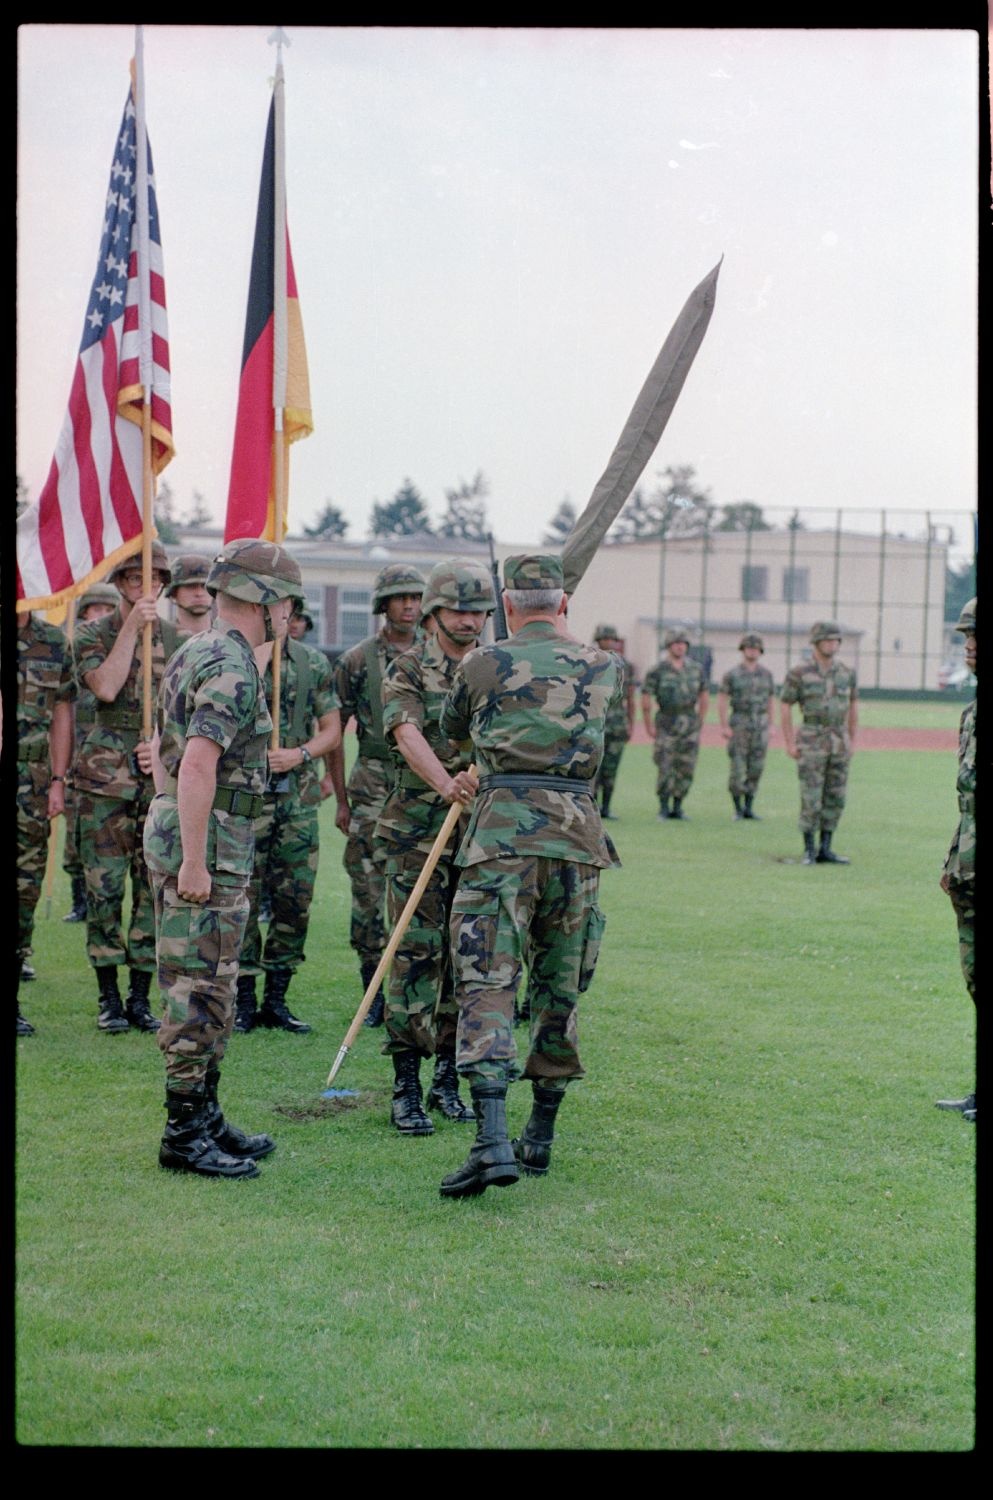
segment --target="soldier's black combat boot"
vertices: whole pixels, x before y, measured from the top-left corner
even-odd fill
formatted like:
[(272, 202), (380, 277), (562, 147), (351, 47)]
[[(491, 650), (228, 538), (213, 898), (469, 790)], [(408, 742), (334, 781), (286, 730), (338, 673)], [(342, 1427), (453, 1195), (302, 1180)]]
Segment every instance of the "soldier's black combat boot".
[(850, 864), (850, 858), (839, 856), (831, 849), (832, 831), (821, 830), (820, 847), (816, 857), (816, 863), (830, 863), (846, 865)]
[(116, 966), (102, 966), (95, 969), (99, 988), (98, 1028), (109, 1033), (120, 1033), (128, 1031), (130, 1027), (124, 1013), (118, 987), (118, 971)]
[(434, 1125), (424, 1111), (419, 1077), (421, 1056), (411, 1049), (392, 1054), (395, 1077), (391, 1110), (391, 1123), (403, 1134), (422, 1136), (434, 1133)]
[(240, 1159), (260, 1159), (275, 1150), (276, 1142), (267, 1133), (247, 1134), (227, 1121), (222, 1113), (218, 1100), (220, 1070), (215, 1062), (208, 1065), (205, 1082), (204, 1107), (205, 1131), (220, 1150), (230, 1156)]
[(753, 810), (753, 800), (754, 794), (745, 793), (743, 800), (743, 818), (750, 820), (761, 820)]
[(160, 1029), (161, 1021), (152, 1014), (149, 1005), (149, 993), (152, 976), (151, 972), (131, 969), (129, 991), (126, 998), (125, 1007), (126, 1018), (132, 1027), (143, 1032), (154, 1033)]
[(801, 862), (804, 865), (813, 865), (817, 860), (814, 835), (812, 831), (806, 831), (803, 833), (804, 845), (804, 853)]
[(615, 815), (611, 813), (610, 808), (612, 796), (612, 788), (609, 790), (603, 789), (601, 796), (601, 817), (606, 820), (615, 820)]
[(159, 1152), (159, 1165), (165, 1168), (213, 1177), (246, 1178), (259, 1176), (259, 1170), (253, 1157), (236, 1157), (221, 1149), (209, 1134), (206, 1117), (205, 1097), (203, 1089), (190, 1093), (167, 1089), (166, 1102), (168, 1117)]
[(682, 810), (682, 798), (677, 797), (673, 797), (671, 811), (669, 815), (672, 819), (679, 820), (686, 820), (686, 816)]
[(248, 1033), (256, 1026), (257, 1018), (256, 987), (256, 975), (239, 974), (236, 989), (236, 1013), (233, 1030), (239, 1033)]
[(549, 1168), (552, 1144), (554, 1139), (554, 1122), (565, 1091), (545, 1088), (534, 1082), (532, 1086), (533, 1102), (532, 1113), (520, 1137), (512, 1142), (514, 1152), (522, 1171), (527, 1175), (546, 1175)]
[(85, 922), (87, 913), (85, 879), (81, 876), (72, 876), (71, 881), (71, 890), (72, 906), (70, 912), (63, 917), (63, 921), (69, 923)]
[(426, 1100), (426, 1108), (439, 1110), (447, 1119), (456, 1122), (471, 1122), (475, 1120), (474, 1112), (459, 1098), (458, 1081), (454, 1052), (448, 1053), (439, 1052), (436, 1056), (434, 1075)]
[[(371, 1003), (363, 1022), (364, 1026), (374, 1028), (381, 1026), (384, 1022), (385, 1002), (381, 984)], [(364, 995), (375, 974), (379, 962), (370, 960), (362, 963), (360, 969)]]
[(37, 977), (34, 967), (26, 959), (21, 962), (20, 977), (26, 981), (34, 981)]
[(15, 985), (16, 1034), (16, 1036), (29, 1036), (35, 1034), (35, 1028), (23, 1016), (20, 1011), (18, 995), (18, 987), (20, 975), (21, 955), (16, 954)]
[(506, 1117), (506, 1082), (482, 1080), (470, 1085), (477, 1123), (477, 1136), (465, 1163), (453, 1173), (443, 1178), (440, 1188), (441, 1196), (459, 1198), (479, 1195), (489, 1186), (507, 1186), (517, 1181), (520, 1174), (513, 1148), (508, 1136)]
[(740, 795), (736, 793), (731, 793), (733, 803), (735, 810), (735, 820), (740, 820), (745, 816), (742, 804), (742, 799)]
[(659, 802), (658, 820), (667, 820), (671, 816), (668, 799), (664, 797), (660, 797)]
[(295, 1017), (289, 1010), (285, 1001), (285, 994), (292, 977), (292, 971), (285, 969), (274, 969), (266, 972), (263, 1002), (258, 1014), (256, 1022), (257, 1026), (275, 1029), (282, 1029), (295, 1034), (305, 1034), (312, 1030), (311, 1026)]
[(948, 1099), (936, 1101), (936, 1107), (943, 1110), (961, 1112), (964, 1118), (975, 1123), (976, 1117), (976, 1095), (974, 1092), (960, 1099)]

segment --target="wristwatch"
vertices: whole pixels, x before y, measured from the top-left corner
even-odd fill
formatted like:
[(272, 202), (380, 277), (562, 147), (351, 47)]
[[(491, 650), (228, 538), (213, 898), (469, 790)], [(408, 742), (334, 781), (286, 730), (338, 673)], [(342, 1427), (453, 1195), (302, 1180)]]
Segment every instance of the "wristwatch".
[(298, 747), (301, 749), (302, 763), (304, 765), (310, 764), (313, 758), (310, 752), (305, 745)]

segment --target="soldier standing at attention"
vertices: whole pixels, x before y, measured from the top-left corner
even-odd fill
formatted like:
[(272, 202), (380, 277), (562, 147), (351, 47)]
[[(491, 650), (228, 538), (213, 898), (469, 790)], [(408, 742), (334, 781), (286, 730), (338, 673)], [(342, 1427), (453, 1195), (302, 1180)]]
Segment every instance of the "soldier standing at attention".
[(171, 579), (165, 590), (165, 596), (172, 599), (176, 607), (176, 625), (180, 631), (196, 634), (210, 629), (212, 621), (212, 600), (205, 586), (212, 560), (203, 554), (181, 554), (171, 562)]
[[(801, 796), (800, 828), (804, 838), (803, 864), (825, 863), (846, 864), (851, 862), (831, 849), (832, 836), (844, 808), (848, 773), (858, 721), (857, 683), (854, 671), (836, 658), (843, 634), (835, 622), (816, 622), (810, 631), (813, 657), (788, 671), (781, 695), (781, 724), (787, 753), (798, 762)], [(792, 707), (795, 703), (801, 707), (802, 724), (794, 736)], [(820, 846), (814, 849), (819, 829)]]
[[(363, 994), (371, 981), (386, 943), (383, 924), (385, 881), (381, 856), (375, 844), (374, 829), (393, 784), (393, 756), (383, 731), (382, 680), (393, 658), (416, 643), (424, 576), (409, 564), (389, 564), (379, 572), (373, 586), (372, 613), (385, 616), (379, 631), (346, 652), (335, 663), (332, 681), (340, 702), (342, 731), (354, 717), (358, 741), (358, 755), (345, 789), (343, 746), (339, 746), (327, 759), (337, 801), (336, 826), (347, 838), (343, 863), (351, 883), (350, 943), (359, 960)], [(384, 1022), (384, 1001), (381, 988), (365, 1018), (365, 1025), (376, 1028)]]
[[(422, 618), (432, 617), (435, 628), (418, 646), (394, 658), (383, 679), (383, 733), (395, 742), (395, 782), (376, 825), (376, 838), (382, 841), (387, 881), (387, 916), (392, 927), (397, 922), (452, 804), (470, 801), (475, 789), (468, 749), (452, 741), (439, 725), (442, 704), (451, 686), (458, 663), (474, 648), (495, 601), (490, 572), (475, 562), (458, 558), (436, 564), (429, 574), (421, 604)], [(448, 923), (458, 875), (454, 860), (460, 834), (457, 828), (437, 864), (393, 960), (388, 989), (384, 1053), (392, 1056), (395, 1075), (391, 1121), (402, 1134), (427, 1135), (434, 1130), (423, 1106), (419, 1076), (421, 1057), (435, 1055), (435, 1072), (426, 1103), (457, 1123), (475, 1118), (459, 1097), (455, 1057), (457, 1010), (452, 992)]]
[[(71, 882), (72, 908), (62, 921), (73, 923), (86, 922), (86, 884), (79, 843), (79, 824), (72, 764), (65, 781), (65, 815), (66, 819), (63, 867)], [(79, 600), (76, 617), (76, 627), (114, 613), (119, 599), (118, 591), (110, 584), (99, 583), (88, 587)], [(88, 688), (77, 692), (74, 715), (74, 747), (79, 746), (95, 722), (97, 700)]]
[[(288, 637), (288, 624), (275, 629), (276, 638), (283, 642), (280, 664), (280, 749), (268, 751), (269, 782), (263, 797), (263, 810), (255, 825), (255, 857), (249, 896), (249, 915), (239, 963), (235, 1029), (242, 1033), (261, 1026), (303, 1035), (313, 1028), (289, 1012), (285, 996), (294, 973), (305, 960), (305, 945), (319, 861), (318, 807), (332, 789), (330, 778), (320, 780), (317, 762), (341, 740), (340, 716), (329, 663), (324, 653)], [(269, 710), (273, 712), (272, 641), (266, 641), (254, 650)], [(272, 911), (263, 951), (259, 927), (259, 905), (264, 898)], [(260, 971), (266, 976), (262, 1008), (256, 1013), (256, 977)]]
[(64, 786), (72, 749), (73, 723), (72, 703), (76, 693), (68, 644), (62, 631), (24, 610), (17, 615), (18, 686), (17, 711), (17, 842), (18, 942), (14, 963), (16, 1027), (17, 1036), (31, 1036), (35, 1029), (20, 1013), (18, 991), (22, 964), (31, 951), (35, 911), (42, 890), (51, 821), (64, 811)]
[(761, 635), (749, 633), (742, 636), (738, 646), (743, 656), (741, 663), (727, 672), (720, 685), (717, 703), (721, 732), (727, 742), (731, 762), (729, 789), (735, 809), (735, 818), (754, 820), (753, 801), (764, 766), (769, 737), (773, 726), (773, 704), (776, 688), (771, 672), (759, 664), (759, 656), (765, 653)]
[[(957, 922), (961, 966), (967, 990), (974, 1004), (976, 1000), (974, 960), (976, 818), (975, 811), (976, 769), (976, 702), (972, 701), (963, 712), (960, 725), (957, 789), (960, 819), (944, 864), (940, 885), (950, 898)], [(965, 635), (965, 662), (974, 675), (977, 670), (976, 621), (977, 603), (975, 597), (963, 607), (956, 629)], [(976, 1123), (976, 1093), (972, 1093), (962, 1098), (936, 1101), (940, 1109), (960, 1111), (966, 1120)]]
[[(619, 863), (603, 829), (593, 791), (602, 754), (609, 707), (623, 690), (623, 674), (616, 656), (579, 643), (555, 627), (565, 603), (562, 563), (553, 556), (523, 555), (505, 560), (503, 597), (511, 640), (475, 650), (460, 665), (441, 713), (441, 729), (457, 741), (470, 735), (480, 780), (466, 835), (456, 858), (461, 874), (451, 918), (451, 947), (458, 1007), (458, 1072), (470, 1080), (478, 1133), (465, 1164), (441, 1182), (442, 1196), (461, 1198), (517, 1181), (519, 1171), (540, 1176), (548, 1171), (556, 1115), (568, 1081), (585, 1075), (578, 1052), (576, 1002), (591, 982), (605, 922), (597, 904), (600, 870)], [(529, 965), (533, 1011), (528, 1054), (522, 1074), (532, 1082), (533, 1110), (519, 1140), (509, 1143), (506, 1117), (507, 1084), (519, 1074), (512, 1026), (513, 1004), (525, 958)]]
[(154, 767), (157, 791), (145, 827), (145, 852), (153, 889), (158, 980), (165, 1002), (165, 1018), (157, 1039), (166, 1064), (168, 1117), (158, 1160), (163, 1167), (213, 1177), (257, 1177), (257, 1161), (276, 1146), (269, 1135), (248, 1135), (226, 1122), (218, 1102), (220, 1064), (232, 1029), (238, 961), (248, 913), (247, 891), (253, 865), (254, 819), (260, 815), (267, 774), (267, 744), (272, 725), (253, 651), (288, 621), (300, 571), (280, 546), (262, 540), (240, 539), (228, 543), (212, 564), (207, 587), (219, 604), (212, 629), (188, 639), (167, 665), (157, 705)]
[(623, 643), (615, 627), (608, 624), (599, 624), (594, 631), (593, 641), (601, 650), (614, 653), (619, 657), (623, 666), (623, 689), (621, 697), (612, 705), (606, 726), (604, 754), (597, 780), (601, 817), (605, 819), (614, 819), (610, 807), (620, 761), (625, 747), (633, 732), (635, 720), (635, 668), (623, 655)]
[[(150, 1012), (148, 997), (155, 960), (154, 921), (142, 840), (145, 819), (153, 793), (150, 746), (142, 741), (142, 631), (146, 621), (152, 624), (152, 685), (156, 692), (166, 663), (182, 639), (175, 625), (159, 618), (156, 603), (160, 590), (170, 582), (170, 568), (164, 548), (156, 542), (152, 548), (153, 593), (144, 597), (140, 556), (127, 558), (109, 575), (120, 596), (115, 613), (78, 629), (73, 645), (77, 683), (91, 690), (97, 700), (96, 719), (77, 754), (74, 772), (80, 827), (80, 846), (87, 887), (87, 954), (96, 972), (99, 990), (98, 1028), (113, 1035), (133, 1027), (146, 1032), (157, 1032), (160, 1023)], [(118, 986), (118, 967), (128, 965), (131, 978), (124, 1012)], [(127, 936), (122, 924), (125, 883), (130, 875), (131, 913)]]
[(302, 597), (296, 601), (293, 615), (289, 623), (289, 639), (296, 641), (303, 641), (308, 634), (313, 630), (313, 619), (305, 607), (305, 599)]
[[(658, 767), (657, 786), (660, 819), (685, 819), (682, 803), (691, 785), (699, 750), (701, 726), (709, 705), (709, 691), (702, 667), (687, 655), (690, 644), (688, 633), (681, 629), (669, 629), (664, 636), (665, 654), (659, 663), (647, 673), (642, 686), (642, 712), (647, 733), (655, 738), (654, 758)], [(654, 726), (652, 722), (653, 703), (655, 710)]]

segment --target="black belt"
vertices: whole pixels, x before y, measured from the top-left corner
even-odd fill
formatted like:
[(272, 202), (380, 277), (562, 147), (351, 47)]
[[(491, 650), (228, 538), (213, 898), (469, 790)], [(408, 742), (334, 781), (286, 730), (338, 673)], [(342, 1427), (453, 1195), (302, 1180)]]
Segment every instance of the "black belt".
[(592, 796), (592, 781), (549, 774), (519, 773), (521, 774), (494, 774), (482, 776), (479, 780), (479, 791), (484, 792), (495, 789), (508, 788), (518, 790), (543, 789)]

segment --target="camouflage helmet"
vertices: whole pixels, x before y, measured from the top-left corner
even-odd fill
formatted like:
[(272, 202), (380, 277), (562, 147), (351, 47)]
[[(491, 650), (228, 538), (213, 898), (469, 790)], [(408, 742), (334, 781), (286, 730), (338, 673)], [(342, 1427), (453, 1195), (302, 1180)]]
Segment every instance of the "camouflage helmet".
[(115, 607), (120, 603), (120, 596), (117, 589), (108, 583), (102, 582), (90, 585), (79, 598), (77, 604), (77, 614), (82, 615), (86, 609), (95, 604), (105, 604)]
[(975, 636), (976, 632), (976, 619), (977, 599), (972, 597), (962, 608), (959, 619), (955, 627), (956, 631)]
[[(163, 545), (158, 540), (153, 540), (151, 546), (151, 566), (153, 571), (164, 573), (167, 587), (171, 579), (171, 568), (168, 556)], [(142, 556), (140, 547), (139, 550), (124, 558), (107, 574), (107, 582), (113, 582), (122, 573), (135, 569), (142, 569)]]
[(165, 592), (168, 597), (173, 597), (177, 588), (181, 586), (205, 583), (211, 568), (211, 558), (201, 554), (190, 553), (178, 555), (173, 561), (171, 567), (171, 580)]
[(753, 647), (758, 648), (764, 655), (764, 643), (761, 636), (754, 632), (750, 632), (743, 635), (739, 642), (739, 650), (743, 650), (747, 647)]
[(425, 618), (441, 606), (456, 611), (489, 613), (495, 609), (495, 598), (491, 574), (485, 566), (470, 559), (454, 558), (436, 564), (428, 573), (421, 605), (421, 619)]
[(604, 639), (621, 639), (620, 633), (614, 625), (606, 623), (599, 623), (595, 628), (593, 635), (594, 642), (597, 643)]
[(230, 541), (213, 560), (206, 583), (207, 590), (213, 595), (224, 593), (246, 602), (265, 605), (299, 596), (302, 583), (299, 566), (284, 548), (263, 539), (242, 538)]
[(405, 594), (423, 595), (426, 580), (421, 572), (412, 565), (400, 563), (392, 563), (381, 569), (374, 582), (371, 610), (374, 615), (384, 611), (388, 597)]
[(673, 628), (666, 631), (664, 636), (663, 645), (665, 649), (678, 642), (683, 642), (689, 647), (692, 643), (688, 631), (682, 628)]
[(840, 641), (843, 637), (843, 632), (840, 626), (834, 621), (820, 621), (813, 625), (810, 632), (810, 642), (815, 645), (827, 639), (836, 639)]

